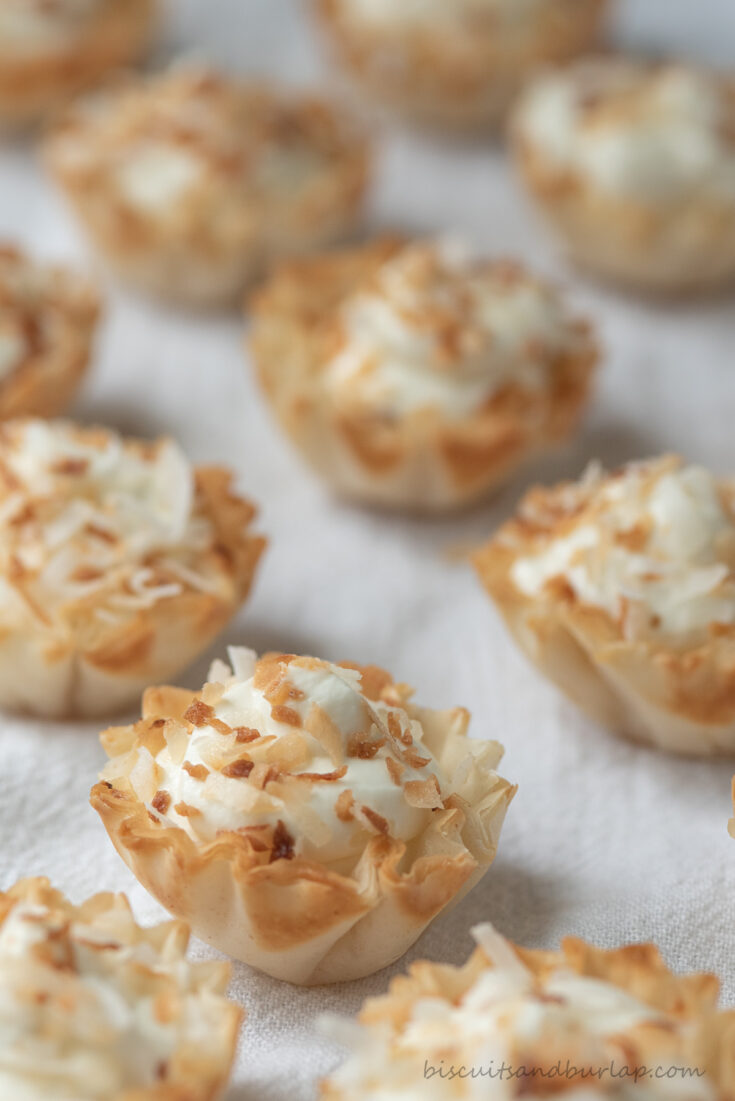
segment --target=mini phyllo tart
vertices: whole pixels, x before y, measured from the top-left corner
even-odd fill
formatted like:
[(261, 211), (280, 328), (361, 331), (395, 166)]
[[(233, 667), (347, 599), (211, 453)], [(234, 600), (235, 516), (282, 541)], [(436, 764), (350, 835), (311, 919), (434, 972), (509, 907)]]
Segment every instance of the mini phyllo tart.
[(189, 962), (185, 956), (190, 934), (183, 922), (170, 922), (143, 929), (136, 924), (125, 896), (99, 893), (76, 907), (44, 879), (26, 879), (0, 895), (0, 1095), (8, 1101), (213, 1101), (220, 1097), (229, 1077), (242, 1013), (224, 997), (229, 979), (229, 965), (216, 961)]
[(250, 531), (254, 508), (231, 492), (231, 472), (217, 467), (192, 468), (176, 444), (169, 439), (147, 442), (123, 438), (109, 429), (79, 427), (63, 422), (20, 420), (0, 425), (0, 706), (52, 717), (109, 714), (131, 703), (150, 682), (177, 673), (200, 653), (231, 618), (247, 595), (265, 541)]
[(370, 974), (400, 957), (438, 913), (459, 899), (478, 882), (494, 859), (504, 815), (516, 790), (495, 771), (504, 750), (495, 742), (469, 740), (466, 733), (470, 715), (462, 708), (433, 712), (410, 703), (411, 691), (380, 670), (276, 653), (257, 659), (250, 650), (231, 649), (232, 668), (217, 661), (203, 690), (195, 695), (175, 688), (149, 689), (143, 697), (143, 719), (133, 726), (108, 730), (101, 739), (111, 759), (90, 797), (119, 853), (143, 885), (172, 913), (189, 921), (197, 935), (226, 953), (280, 979), (306, 985), (350, 980)]
[(508, 261), (470, 260), (451, 244), (382, 239), (364, 247), (285, 264), (255, 298), (252, 347), (262, 386), (283, 428), (315, 470), (345, 496), (382, 506), (440, 511), (466, 503), (494, 489), (532, 453), (562, 440), (573, 431), (585, 406), (598, 353), (589, 325), (570, 315), (556, 289)]
[(460, 129), (494, 126), (501, 120), (526, 78), (541, 65), (567, 60), (588, 49), (596, 40), (608, 0), (475, 0), (353, 0), (315, 0), (321, 20), (340, 57), (366, 91), (383, 104), (423, 122)]
[(238, 81), (201, 68), (175, 67), (162, 75), (124, 82), (77, 103), (59, 121), (47, 142), (47, 163), (100, 252), (120, 276), (139, 289), (178, 303), (210, 306), (232, 303), (275, 257), (302, 252), (327, 243), (355, 228), (368, 178), (368, 149), (364, 138), (343, 114), (320, 99)]
[(696, 756), (735, 752), (735, 483), (718, 481), (707, 471), (671, 456), (630, 465), (610, 475), (592, 467), (581, 481), (529, 492), (516, 515), (475, 557), (479, 575), (520, 646), (537, 666), (594, 719), (621, 735), (675, 752)]
[(530, 87), (518, 107), (512, 129), (515, 154), (520, 171), (534, 199), (576, 261), (593, 272), (640, 290), (656, 292), (694, 292), (735, 279), (735, 78), (680, 64), (651, 64), (616, 58), (593, 58), (542, 78)]
[(735, 1012), (717, 1012), (719, 981), (711, 974), (677, 975), (669, 971), (653, 944), (637, 944), (605, 951), (576, 938), (565, 938), (559, 951), (537, 951), (516, 947), (486, 923), (472, 930), (478, 947), (463, 967), (421, 961), (411, 965), (408, 975), (393, 979), (388, 994), (367, 1000), (356, 1022), (327, 1018), (322, 1028), (351, 1050), (345, 1062), (322, 1084), (321, 1101), (386, 1101), (397, 1097), (409, 1101), (496, 1101), (521, 1097), (624, 1101), (730, 1101), (735, 1095), (735, 1066), (731, 1055)]
[(62, 412), (70, 402), (88, 366), (101, 306), (99, 297), (91, 285), (64, 268), (44, 266), (34, 263), (13, 246), (0, 244), (0, 420), (26, 415), (53, 416)]
[(0, 126), (25, 126), (58, 109), (59, 103), (101, 78), (107, 71), (137, 60), (145, 51), (153, 35), (157, 5), (156, 0), (0, 0)]

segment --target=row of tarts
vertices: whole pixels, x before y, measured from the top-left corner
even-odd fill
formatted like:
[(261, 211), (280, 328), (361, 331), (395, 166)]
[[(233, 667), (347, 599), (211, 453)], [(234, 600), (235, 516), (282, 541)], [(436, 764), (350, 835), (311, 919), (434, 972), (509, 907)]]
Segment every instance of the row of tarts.
[[(143, 885), (180, 920), (143, 932), (120, 897), (99, 896), (76, 908), (41, 880), (24, 881), (0, 897), (0, 963), (7, 1044), (0, 1043), (0, 1085), (16, 1099), (199, 1101), (217, 1096), (227, 1079), (241, 1012), (224, 998), (226, 967), (184, 962), (187, 927), (226, 953), (285, 981), (307, 984), (343, 981), (371, 973), (399, 958), (434, 918), (473, 887), (492, 863), (514, 787), (498, 772), (503, 747), (469, 737), (466, 710), (432, 711), (412, 703), (411, 690), (380, 669), (301, 656), (230, 650), (230, 664), (216, 661), (201, 692), (149, 685), (172, 677), (217, 635), (246, 596), (266, 543), (254, 530), (254, 507), (235, 493), (228, 470), (193, 467), (173, 440), (145, 442), (61, 421), (16, 416), (0, 425), (0, 704), (50, 717), (120, 711), (144, 689), (142, 719), (101, 736), (110, 760), (90, 796), (117, 850)], [(522, 648), (593, 717), (623, 735), (689, 755), (735, 750), (735, 489), (671, 455), (607, 473), (592, 466), (578, 482), (529, 492), (516, 514), (473, 558), (480, 576)], [(501, 1096), (545, 1092), (558, 1059), (602, 1073), (600, 1094), (667, 1098), (681, 1067), (697, 1068), (695, 1077), (676, 1082), (677, 1097), (735, 1097), (735, 1014), (717, 1012), (717, 982), (710, 976), (674, 977), (650, 946), (605, 952), (568, 940), (560, 953), (525, 952), (481, 926), (477, 951), (463, 969), (423, 963), (365, 1008), (351, 1058), (324, 1086), (325, 1098), (373, 1101), (386, 1095), (473, 1098), (489, 1080), (448, 1073), (503, 1059), (515, 1074), (495, 1083)], [(382, 266), (360, 294), (389, 315), (417, 340), (410, 383), (431, 387), (452, 320), (451, 348), (478, 347), (466, 311), (479, 283), (498, 332), (526, 296), (513, 325), (523, 339), (502, 345), (508, 371), (530, 374), (553, 418), (570, 394), (548, 383), (569, 370), (568, 338), (581, 357), (580, 410), (597, 357), (592, 328), (567, 316), (556, 293), (513, 267), (468, 266), (444, 245), (389, 240), (282, 268), (260, 294), (252, 338), (262, 373), (289, 365), (289, 355), (267, 357), (274, 323), (269, 302), (297, 289), (305, 265), (355, 263), (378, 254)], [(9, 251), (3, 256), (6, 320), (23, 297), (21, 332), (43, 334), (38, 360), (65, 346), (70, 318), (60, 301), (74, 286)], [(300, 415), (316, 413), (348, 450), (354, 446), (346, 424), (305, 375)], [(525, 305), (536, 296), (552, 304), (555, 341), (530, 340)], [(431, 433), (405, 434), (408, 453), (417, 439), (436, 464), (421, 461), (428, 484), (446, 460), (431, 417)], [(507, 415), (536, 417), (538, 406), (519, 384)], [(438, 331), (423, 326), (417, 302), (433, 316), (437, 285), (442, 316)], [(96, 307), (85, 287), (79, 315), (91, 329)], [(464, 394), (450, 367), (441, 378), (442, 394)], [(376, 483), (392, 469), (367, 463), (364, 470)], [(425, 1061), (448, 1071), (423, 1078)], [(403, 313), (407, 288), (414, 310)]]
[[(411, 690), (377, 667), (233, 649), (199, 692), (149, 685), (172, 677), (212, 640), (246, 597), (266, 542), (253, 531), (254, 511), (221, 468), (193, 468), (175, 442), (126, 440), (112, 431), (37, 419), (61, 412), (88, 361), (100, 303), (95, 290), (64, 272), (41, 269), (10, 248), (1, 256), (0, 453), (0, 705), (50, 716), (119, 712), (144, 689), (141, 721), (102, 734), (109, 762), (90, 796), (116, 848), (144, 886), (179, 920), (142, 931), (120, 896), (102, 895), (74, 907), (42, 880), (24, 881), (0, 896), (0, 1096), (27, 1101), (209, 1101), (222, 1092), (234, 1052), (242, 1012), (225, 998), (226, 965), (186, 962), (187, 926), (224, 952), (285, 981), (314, 985), (368, 975), (400, 957), (436, 916), (474, 887), (494, 859), (513, 786), (498, 773), (502, 746), (469, 738), (466, 710), (432, 711), (412, 703)], [(533, 450), (570, 435), (587, 402), (599, 354), (592, 326), (570, 315), (558, 292), (513, 263), (472, 259), (452, 243), (387, 239), (278, 267), (253, 300), (252, 348), (263, 387), (280, 422), (307, 460), (344, 495), (397, 508), (449, 509), (496, 487)], [(594, 718), (625, 736), (690, 755), (735, 752), (735, 489), (703, 469), (666, 456), (527, 495), (514, 518), (474, 555), (478, 573), (524, 651)], [(368, 177), (366, 144), (324, 103), (292, 104), (203, 71), (178, 70), (145, 84), (130, 79), (70, 110), (48, 138), (47, 160), (106, 256), (128, 280), (149, 291), (209, 304), (231, 297), (284, 251), (313, 249), (352, 224)], [(321, 1088), (329, 1101), (544, 1096), (713, 1099), (735, 1098), (735, 1013), (718, 1011), (714, 976), (673, 976), (650, 945), (605, 952), (571, 939), (556, 953), (519, 949), (481, 925), (475, 953), (463, 968), (422, 963), (367, 1006), (347, 1038), (354, 1053)], [(690, 288), (724, 280), (735, 266), (734, 152), (728, 82), (687, 68), (595, 61), (558, 76), (527, 109), (555, 171), (524, 142), (521, 160), (582, 260), (639, 286)], [(344, 14), (372, 9), (361, 0), (322, 5), (364, 78), (373, 72), (368, 35), (355, 35)], [(562, 43), (586, 4), (531, 0), (524, 7)], [(376, 87), (410, 91), (421, 115), (430, 99), (420, 69), (392, 86), (379, 66)], [(447, 69), (464, 105), (489, 63)], [(419, 49), (409, 57), (430, 73), (438, 58)], [(472, 100), (493, 115), (499, 87)], [(138, 0), (125, 9), (134, 20), (152, 7)], [(586, 3), (593, 23), (603, 4)]]

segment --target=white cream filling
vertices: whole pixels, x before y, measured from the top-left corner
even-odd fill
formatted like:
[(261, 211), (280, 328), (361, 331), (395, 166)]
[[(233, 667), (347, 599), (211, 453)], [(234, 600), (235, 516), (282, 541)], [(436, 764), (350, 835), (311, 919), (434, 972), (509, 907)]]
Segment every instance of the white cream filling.
[[(431, 408), (452, 421), (470, 416), (509, 383), (529, 389), (543, 388), (550, 379), (548, 361), (571, 344), (569, 321), (557, 296), (549, 288), (529, 280), (502, 281), (490, 266), (485, 270), (460, 262), (437, 247), (440, 270), (435, 281), (427, 285), (415, 284), (410, 277), (415, 250), (410, 247), (384, 265), (378, 276), (378, 291), (360, 293), (346, 303), (343, 313), (345, 344), (325, 369), (326, 386), (337, 404), (357, 402), (398, 418)], [(469, 331), (466, 348), (448, 363), (442, 347), (442, 334), (433, 330), (427, 320), (440, 308), (459, 332)]]
[(64, 47), (78, 30), (107, 0), (57, 0), (53, 3), (45, 3), (41, 0), (0, 0), (0, 53), (33, 53), (38, 50)]
[[(724, 139), (726, 105), (714, 79), (696, 71), (673, 66), (654, 79), (629, 66), (592, 62), (567, 72), (540, 79), (526, 95), (519, 118), (520, 133), (560, 167), (579, 172), (598, 187), (614, 195), (651, 201), (676, 201), (687, 195), (710, 195), (735, 201), (735, 146)], [(635, 108), (628, 104), (602, 118), (587, 122), (586, 99), (625, 98), (637, 90), (644, 99)], [(641, 82), (649, 79), (647, 89)]]
[[(701, 631), (713, 622), (735, 624), (735, 582), (726, 564), (717, 560), (717, 542), (725, 538), (735, 539), (735, 525), (722, 506), (714, 477), (701, 467), (684, 467), (663, 473), (648, 490), (644, 489), (646, 466), (632, 467), (625, 477), (600, 486), (601, 511), (593, 518), (585, 519), (566, 536), (552, 541), (542, 553), (519, 558), (510, 571), (514, 584), (527, 596), (539, 596), (550, 579), (564, 577), (581, 601), (603, 609), (616, 619), (624, 613), (624, 600), (639, 603), (650, 617), (646, 628), (673, 635)], [(633, 552), (613, 537), (632, 531), (649, 520), (653, 526), (642, 550)]]
[[(329, 1080), (350, 1101), (476, 1101), (487, 1098), (510, 1099), (518, 1096), (519, 1080), (497, 1074), (502, 1064), (517, 1071), (522, 1063), (528, 1065), (536, 1052), (543, 1067), (542, 1053), (555, 1052), (550, 1065), (567, 1049), (578, 1054), (583, 1037), (587, 1066), (607, 1068), (617, 1047), (614, 1038), (662, 1016), (615, 985), (567, 971), (557, 970), (539, 984), (506, 943), (489, 925), (473, 931), (494, 960), (455, 1005), (440, 994), (415, 1000), (407, 1021), (394, 1029), (380, 1022), (366, 1026), (349, 1026), (328, 1017), (324, 1029), (351, 1048), (353, 1052)], [(610, 1076), (597, 1085), (572, 1080), (554, 1096), (583, 1101), (605, 1098), (626, 1099), (686, 1097), (688, 1101), (714, 1098), (714, 1088), (706, 1079), (686, 1078), (631, 1082), (621, 1078), (618, 1085)], [(536, 1091), (531, 1083), (524, 1084), (523, 1097), (549, 1097), (542, 1079)], [(475, 1069), (476, 1077), (450, 1077), (450, 1067)], [(625, 1066), (625, 1050), (622, 1046), (617, 1064)], [(497, 1071), (494, 1077), (487, 1073), (488, 1067)]]
[(146, 142), (127, 150), (116, 172), (116, 182), (125, 201), (132, 207), (150, 215), (165, 216), (166, 212), (187, 196), (203, 180), (204, 166), (200, 158), (183, 148), (165, 142)]
[[(119, 945), (111, 949), (89, 949), (84, 942), (111, 943), (108, 930), (77, 924), (70, 927), (41, 906), (18, 902), (0, 927), (0, 1096), (17, 1101), (106, 1101), (123, 1090), (156, 1083), (158, 1066), (171, 1057), (178, 1045), (181, 1022), (166, 1026), (156, 1018), (153, 994), (138, 996), (135, 973), (140, 964), (150, 968), (157, 962), (149, 945)], [(177, 975), (174, 966), (168, 966), (172, 979)]]
[[(200, 841), (210, 841), (222, 830), (235, 830), (254, 825), (276, 826), (280, 819), (292, 837), (296, 854), (333, 864), (358, 859), (368, 839), (364, 825), (357, 821), (342, 821), (335, 806), (342, 792), (351, 791), (356, 806), (364, 805), (387, 821), (391, 837), (407, 841), (417, 836), (428, 823), (432, 811), (408, 805), (402, 787), (392, 781), (385, 761), (390, 752), (386, 744), (370, 759), (344, 756), (347, 773), (339, 780), (303, 784), (303, 796), (297, 807), (270, 791), (260, 792), (242, 779), (225, 776), (215, 769), (223, 754), (235, 746), (235, 735), (223, 735), (209, 726), (195, 727), (188, 741), (183, 761), (176, 759), (167, 745), (156, 757), (157, 788), (170, 794), (171, 806), (164, 816)], [(420, 768), (405, 767), (400, 781), (423, 780), (436, 775), (442, 791), (446, 792), (445, 782), (431, 752), (421, 743), (421, 724), (410, 721), (403, 710), (365, 699), (360, 690), (359, 673), (324, 662), (313, 668), (300, 666), (297, 659), (288, 666), (288, 681), (305, 696), (288, 702), (306, 724), (313, 703), (319, 706), (338, 728), (345, 752), (351, 737), (365, 731), (366, 706), (370, 722), (383, 729), (392, 709), (404, 728), (410, 727), (419, 756), (430, 763)], [(293, 734), (295, 727), (274, 720), (269, 702), (250, 676), (235, 678), (214, 709), (217, 717), (232, 727), (246, 727), (280, 740)], [(300, 729), (308, 740), (313, 754), (308, 763), (293, 770), (299, 772), (330, 774), (337, 766), (317, 741)], [(130, 775), (137, 796), (150, 803), (150, 770), (144, 749), (141, 768)], [(211, 769), (205, 780), (194, 779), (182, 766), (183, 762)], [(182, 802), (201, 812), (194, 816), (177, 814), (174, 807)], [(241, 745), (240, 753), (248, 754), (249, 744)]]

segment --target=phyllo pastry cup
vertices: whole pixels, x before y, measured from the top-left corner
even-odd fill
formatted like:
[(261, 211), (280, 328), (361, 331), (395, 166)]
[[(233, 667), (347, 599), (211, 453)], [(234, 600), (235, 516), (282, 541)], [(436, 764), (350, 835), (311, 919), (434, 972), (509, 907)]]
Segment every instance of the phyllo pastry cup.
[(83, 428), (64, 422), (17, 420), (0, 425), (0, 706), (47, 716), (111, 714), (130, 704), (151, 681), (175, 674), (197, 656), (226, 624), (246, 598), (265, 541), (250, 530), (255, 508), (232, 492), (230, 472), (218, 467), (192, 468), (175, 442), (166, 439), (150, 442), (124, 438), (105, 428)]
[(250, 650), (230, 650), (234, 671), (217, 662), (200, 694), (172, 688), (149, 689), (143, 699), (143, 719), (134, 726), (110, 729), (101, 737), (110, 761), (90, 796), (117, 850), (141, 883), (171, 912), (188, 920), (196, 934), (222, 951), (277, 978), (308, 986), (368, 976), (401, 956), (439, 912), (460, 899), (480, 880), (494, 859), (504, 815), (515, 789), (495, 771), (503, 752), (496, 742), (469, 740), (466, 710), (432, 711), (410, 703), (410, 690), (382, 670), (273, 653), (257, 660)]
[(572, 258), (589, 271), (644, 292), (679, 293), (706, 290), (735, 278), (735, 78), (680, 63), (653, 64), (612, 57), (588, 59), (539, 79), (525, 93), (516, 111), (512, 128), (515, 159), (528, 190)]
[(637, 944), (605, 951), (574, 937), (563, 940), (560, 951), (539, 951), (516, 947), (486, 923), (472, 930), (478, 947), (463, 967), (421, 961), (411, 965), (408, 975), (393, 979), (388, 994), (367, 1000), (356, 1022), (326, 1019), (324, 1029), (351, 1050), (345, 1062), (322, 1084), (322, 1101), (381, 1101), (388, 1098), (429, 1098), (433, 1101), (555, 1097), (620, 1101), (703, 1101), (707, 1098), (728, 1101), (735, 1095), (735, 1063), (732, 1058), (735, 1012), (717, 1012), (719, 983), (713, 974), (672, 974), (653, 944)]
[(44, 879), (25, 879), (0, 896), (0, 1088), (6, 1101), (214, 1101), (220, 1097), (230, 1075), (242, 1012), (224, 997), (229, 980), (230, 966), (218, 961), (189, 962), (185, 957), (190, 933), (184, 923), (173, 921), (147, 928), (137, 926), (125, 895), (97, 894), (76, 907)]
[(623, 736), (667, 750), (694, 756), (735, 752), (735, 488), (732, 482), (718, 481), (707, 471), (672, 456), (629, 465), (609, 475), (592, 466), (580, 482), (531, 490), (515, 515), (475, 557), (478, 573), (517, 642), (534, 663), (593, 719)]
[(316, 0), (316, 6), (322, 25), (345, 66), (369, 95), (379, 102), (418, 121), (459, 130), (497, 126), (525, 81), (541, 65), (563, 61), (588, 49), (597, 39), (608, 0), (528, 0), (521, 5), (515, 0), (425, 0), (419, 3), (396, 3), (390, 0)]
[(12, 245), (0, 245), (0, 420), (21, 416), (54, 416), (64, 411), (76, 392), (88, 366), (101, 307), (99, 296), (90, 284), (62, 267), (36, 264)]
[(136, 61), (146, 50), (152, 40), (158, 6), (155, 0), (0, 0), (0, 126), (22, 127), (58, 110), (59, 104), (84, 88), (95, 83), (109, 71)]
[(368, 178), (369, 152), (364, 136), (342, 112), (318, 97), (235, 80), (207, 69), (179, 66), (148, 79), (126, 79), (75, 104), (59, 119), (46, 144), (46, 162), (101, 255), (120, 277), (137, 289), (180, 304), (211, 306), (231, 304), (277, 257), (307, 251), (351, 232), (358, 222)]
[(284, 431), (312, 467), (337, 493), (366, 503), (395, 508), (439, 511), (469, 503), (499, 486), (528, 457), (565, 439), (576, 427), (588, 398), (599, 352), (589, 323), (570, 315), (558, 291), (512, 262), (470, 258), (456, 242), (382, 238), (367, 245), (285, 264), (255, 296), (251, 346), (262, 387)]

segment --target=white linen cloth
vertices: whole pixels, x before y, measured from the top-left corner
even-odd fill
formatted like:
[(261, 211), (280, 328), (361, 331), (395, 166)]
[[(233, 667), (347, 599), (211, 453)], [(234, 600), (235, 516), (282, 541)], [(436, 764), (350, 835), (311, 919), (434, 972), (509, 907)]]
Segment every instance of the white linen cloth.
[[(616, 741), (585, 720), (529, 667), (513, 645), (470, 569), (450, 553), (458, 546), (480, 542), (508, 515), (528, 483), (576, 476), (593, 456), (609, 464), (673, 449), (722, 473), (735, 470), (735, 305), (732, 298), (671, 306), (645, 304), (587, 283), (564, 267), (517, 188), (503, 151), (489, 143), (446, 142), (396, 128), (382, 131), (381, 160), (369, 217), (372, 226), (462, 233), (478, 248), (521, 257), (567, 282), (573, 301), (597, 321), (607, 350), (594, 405), (576, 442), (562, 452), (532, 465), (491, 503), (452, 519), (427, 521), (369, 513), (330, 499), (274, 428), (243, 354), (241, 319), (186, 317), (111, 288), (98, 359), (74, 414), (136, 434), (172, 433), (196, 461), (224, 461), (238, 470), (241, 488), (261, 504), (260, 527), (271, 539), (251, 601), (218, 646), (181, 680), (198, 687), (211, 658), (229, 642), (379, 663), (416, 688), (418, 701), (435, 706), (464, 705), (473, 711), (472, 732), (506, 744), (503, 773), (521, 786), (507, 819), (498, 859), (481, 885), (454, 912), (439, 918), (400, 965), (358, 983), (314, 990), (294, 989), (236, 964), (231, 992), (250, 1010), (228, 1101), (302, 1101), (315, 1095), (315, 1081), (334, 1064), (339, 1051), (316, 1034), (313, 1021), (322, 1010), (352, 1015), (366, 995), (384, 991), (390, 976), (420, 955), (459, 964), (471, 950), (470, 926), (484, 919), (527, 946), (552, 947), (572, 933), (611, 947), (630, 940), (653, 939), (675, 969), (712, 969), (722, 977), (726, 1002), (735, 1000), (735, 844), (727, 835), (733, 762), (701, 763), (671, 758)], [(0, 716), (0, 886), (7, 887), (21, 876), (45, 874), (76, 901), (99, 889), (125, 890), (144, 923), (164, 916), (119, 860), (86, 798), (104, 758), (96, 737), (100, 724), (57, 724)], [(312, 32), (295, 0), (174, 0), (167, 50), (192, 49), (236, 70), (264, 72), (297, 83), (320, 76), (322, 62)], [(42, 256), (89, 261), (69, 213), (42, 174), (32, 146), (18, 141), (0, 149), (0, 235), (18, 240)], [(627, 42), (735, 63), (735, 5), (729, 0), (631, 0), (620, 7), (616, 30)], [(194, 955), (211, 953), (195, 941)]]

